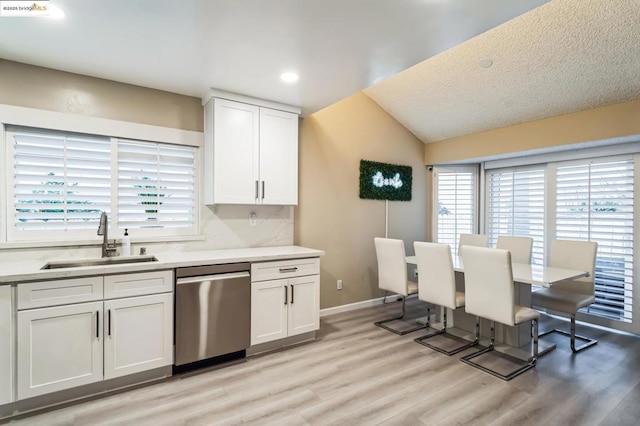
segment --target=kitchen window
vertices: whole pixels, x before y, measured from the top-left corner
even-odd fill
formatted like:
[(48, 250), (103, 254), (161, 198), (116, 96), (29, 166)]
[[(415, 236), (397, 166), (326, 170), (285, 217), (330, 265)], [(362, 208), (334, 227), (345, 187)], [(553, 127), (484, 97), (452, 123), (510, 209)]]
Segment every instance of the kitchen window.
[(70, 238), (95, 239), (101, 212), (110, 213), (111, 237), (121, 236), (125, 228), (129, 228), (131, 234), (138, 236), (194, 235), (197, 231), (197, 188), (195, 179), (197, 168), (197, 148), (189, 146), (116, 139), (107, 137), (19, 127), (9, 127), (6, 132), (8, 173), (6, 197), (7, 241), (29, 241), (66, 240)]

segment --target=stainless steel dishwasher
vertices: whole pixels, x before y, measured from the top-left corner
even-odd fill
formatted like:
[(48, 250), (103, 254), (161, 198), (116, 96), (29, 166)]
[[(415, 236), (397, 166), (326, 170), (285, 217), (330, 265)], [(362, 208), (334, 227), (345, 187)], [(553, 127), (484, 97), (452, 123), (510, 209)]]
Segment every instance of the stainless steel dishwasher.
[(176, 269), (175, 346), (175, 363), (177, 367), (195, 363), (195, 367), (207, 362), (212, 363), (226, 355), (236, 358), (245, 356), (245, 349), (250, 346), (251, 300), (250, 263), (236, 263), (230, 264), (181, 268)]

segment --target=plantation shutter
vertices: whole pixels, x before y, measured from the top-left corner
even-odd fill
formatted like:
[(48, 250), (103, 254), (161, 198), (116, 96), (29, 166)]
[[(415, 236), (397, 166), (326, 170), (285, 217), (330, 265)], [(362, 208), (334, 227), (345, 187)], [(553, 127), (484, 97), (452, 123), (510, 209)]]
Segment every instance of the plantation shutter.
[(460, 234), (467, 234), (476, 232), (476, 186), (477, 173), (475, 168), (435, 168), (434, 173), (434, 182), (435, 188), (434, 192), (436, 200), (433, 207), (438, 211), (434, 211), (434, 242), (450, 244), (454, 257), (458, 252), (458, 243)]
[(106, 138), (50, 132), (41, 132), (25, 128), (8, 128), (12, 135), (13, 169), (13, 215), (13, 228), (8, 230), (12, 236), (31, 231), (59, 230), (64, 231), (97, 228), (101, 211), (110, 212), (111, 182), (110, 139)]
[(185, 228), (194, 226), (195, 216), (195, 148), (191, 147), (133, 141), (117, 140), (118, 158), (118, 228)]
[(542, 265), (544, 261), (544, 226), (545, 204), (545, 169), (523, 169), (521, 170), (498, 170), (489, 172), (487, 182), (487, 216), (489, 245), (495, 247), (499, 235), (514, 236), (523, 236), (533, 238), (532, 263)]
[(633, 240), (634, 236), (633, 219), (634, 199), (633, 192), (634, 166), (632, 158), (618, 161), (589, 161), (576, 165), (558, 166), (557, 172), (556, 219), (556, 238), (586, 241), (594, 241), (598, 243), (595, 278), (596, 302), (589, 307), (584, 309), (586, 313), (631, 323), (632, 313), (633, 270)]

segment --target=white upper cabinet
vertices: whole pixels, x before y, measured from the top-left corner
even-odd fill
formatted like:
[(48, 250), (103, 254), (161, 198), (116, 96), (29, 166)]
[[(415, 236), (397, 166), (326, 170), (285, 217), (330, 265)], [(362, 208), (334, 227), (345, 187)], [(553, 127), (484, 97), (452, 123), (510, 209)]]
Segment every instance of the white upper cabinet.
[(276, 110), (260, 108), (260, 149), (259, 162), (260, 166), (261, 196), (261, 204), (282, 205), (296, 205), (298, 189), (298, 115)]
[(298, 172), (298, 114), (292, 112), (220, 98), (212, 98), (205, 106), (205, 140), (204, 191), (206, 204), (256, 204), (293, 205), (297, 204)]

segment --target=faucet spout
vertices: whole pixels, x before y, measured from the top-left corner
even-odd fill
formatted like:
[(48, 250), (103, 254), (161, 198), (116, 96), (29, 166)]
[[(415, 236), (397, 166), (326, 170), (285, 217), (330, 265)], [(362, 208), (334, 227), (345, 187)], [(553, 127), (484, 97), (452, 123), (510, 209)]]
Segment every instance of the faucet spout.
[(102, 252), (102, 258), (109, 257), (116, 249), (114, 244), (113, 248), (108, 242), (108, 217), (106, 212), (102, 212), (99, 223), (99, 227), (96, 235), (103, 235)]

